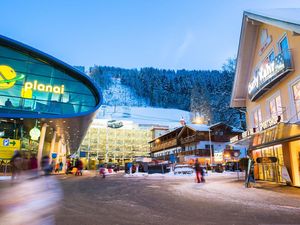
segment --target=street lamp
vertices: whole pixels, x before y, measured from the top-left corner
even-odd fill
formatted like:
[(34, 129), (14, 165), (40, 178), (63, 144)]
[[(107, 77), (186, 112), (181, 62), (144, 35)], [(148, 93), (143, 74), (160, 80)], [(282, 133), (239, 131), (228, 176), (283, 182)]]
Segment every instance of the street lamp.
[[(208, 124), (209, 139), (209, 143), (210, 157), (210, 165), (214, 164), (213, 163), (213, 156), (212, 149), (211, 136), (210, 123), (210, 119), (207, 120)], [(204, 117), (198, 117), (200, 116), (196, 117), (194, 120), (194, 123), (199, 124), (204, 124)]]
[(211, 139), (211, 132), (210, 127), (208, 128), (209, 134), (209, 141), (210, 155), (210, 163), (212, 166), (213, 160), (212, 152)]

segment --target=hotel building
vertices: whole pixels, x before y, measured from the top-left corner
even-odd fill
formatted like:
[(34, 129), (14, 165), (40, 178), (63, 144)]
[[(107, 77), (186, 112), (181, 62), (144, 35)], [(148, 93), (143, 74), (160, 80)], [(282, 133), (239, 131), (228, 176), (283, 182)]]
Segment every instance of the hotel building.
[(231, 99), (231, 107), (235, 107), (245, 111), (246, 115), (248, 130), (241, 135), (232, 139), (232, 142), (248, 145), (248, 154), (254, 161), (254, 171), (256, 179), (281, 183), (286, 183), (296, 186), (300, 186), (300, 69), (300, 9), (278, 9), (258, 12), (246, 11), (243, 15), (234, 84)]

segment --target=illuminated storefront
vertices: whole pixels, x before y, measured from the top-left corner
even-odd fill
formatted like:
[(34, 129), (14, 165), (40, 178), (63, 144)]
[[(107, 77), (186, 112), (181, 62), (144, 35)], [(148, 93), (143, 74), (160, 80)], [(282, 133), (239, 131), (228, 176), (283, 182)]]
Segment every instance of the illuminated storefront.
[[(2, 118), (0, 126), (0, 133), (3, 132), (3, 138), (8, 139), (13, 139), (8, 130), (4, 130), (5, 124), (14, 124), (13, 128), (16, 132), (15, 138), (21, 142), (20, 147), (14, 149), (27, 149), (34, 150), (41, 159), (42, 154), (48, 154), (51, 156), (56, 154), (61, 155), (65, 158), (66, 155), (77, 150), (81, 142), (101, 103), (101, 96), (100, 92), (89, 77), (70, 66), (53, 57), (33, 48), (8, 38), (0, 36), (0, 118)], [(31, 144), (35, 137), (31, 137), (34, 128), (40, 132), (37, 138), (37, 145)], [(6, 158), (0, 155), (0, 160)]]
[(300, 25), (297, 19), (292, 15), (300, 15), (300, 9), (294, 9), (293, 13), (287, 13), (285, 9), (275, 11), (251, 12), (244, 12), (237, 61), (235, 79), (231, 99), (231, 107), (241, 108), (246, 111), (246, 115), (248, 130), (238, 137), (232, 139), (233, 143), (245, 144), (249, 147), (248, 152), (255, 163), (254, 169), (256, 179), (281, 183), (286, 183), (296, 186), (300, 186), (300, 71), (299, 65), (300, 59)]

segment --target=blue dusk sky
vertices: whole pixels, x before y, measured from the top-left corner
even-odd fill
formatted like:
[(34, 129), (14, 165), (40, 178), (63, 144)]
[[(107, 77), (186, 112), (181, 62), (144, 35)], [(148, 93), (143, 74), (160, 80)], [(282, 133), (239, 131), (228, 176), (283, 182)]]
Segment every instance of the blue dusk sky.
[(170, 69), (220, 69), (223, 63), (230, 57), (236, 56), (238, 45), (243, 11), (249, 9), (294, 8), (300, 7), (300, 0), (187, 0), (57, 0), (0, 0), (1, 9), (0, 34), (22, 42), (56, 57), (72, 65), (82, 65), (86, 66), (99, 65), (114, 66), (130, 68), (152, 67)]

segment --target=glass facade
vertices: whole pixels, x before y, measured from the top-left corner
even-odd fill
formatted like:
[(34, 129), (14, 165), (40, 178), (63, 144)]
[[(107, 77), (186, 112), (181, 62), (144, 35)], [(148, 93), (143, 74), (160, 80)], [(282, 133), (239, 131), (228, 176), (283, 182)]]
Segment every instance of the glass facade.
[(146, 157), (149, 156), (149, 145), (148, 143), (151, 139), (151, 131), (148, 129), (136, 128), (134, 129), (129, 127), (127, 128), (121, 128), (115, 129), (104, 127), (96, 127), (92, 125), (89, 129), (81, 145), (80, 149), (88, 154), (90, 158), (98, 159), (104, 161), (107, 153), (107, 161), (116, 163), (117, 162), (124, 164), (125, 160), (131, 160), (137, 156), (142, 156)]
[(276, 157), (278, 162), (274, 163), (256, 163), (255, 166), (255, 174), (257, 174), (257, 179), (275, 182), (284, 182), (284, 181), (282, 177), (282, 168), (284, 165), (283, 156), (282, 145), (277, 145), (269, 147), (268, 147), (252, 151), (253, 159), (256, 161), (257, 158), (262, 157)]
[(64, 71), (52, 66), (40, 59), (32, 57), (32, 56), (0, 45), (0, 112), (4, 112), (13, 114), (26, 112), (31, 114), (34, 113), (57, 115), (80, 113), (93, 110), (98, 103), (93, 91), (85, 84), (68, 74)]

